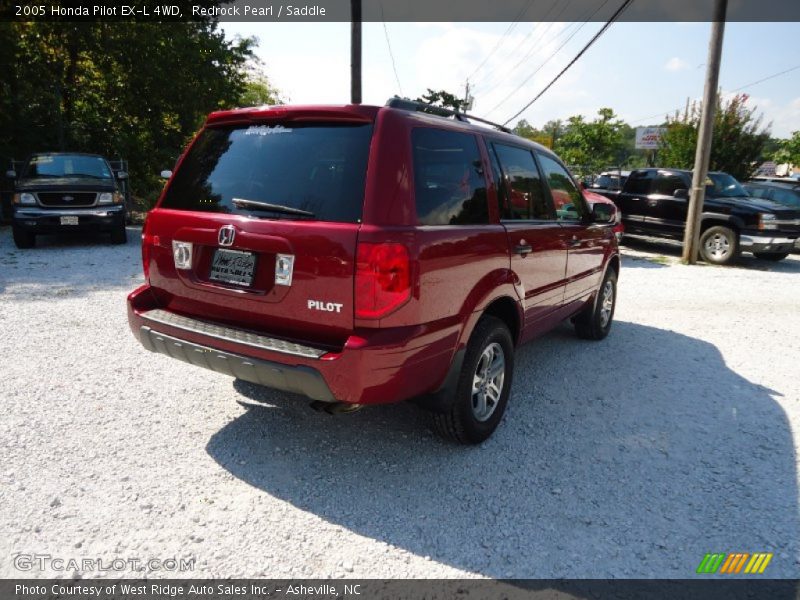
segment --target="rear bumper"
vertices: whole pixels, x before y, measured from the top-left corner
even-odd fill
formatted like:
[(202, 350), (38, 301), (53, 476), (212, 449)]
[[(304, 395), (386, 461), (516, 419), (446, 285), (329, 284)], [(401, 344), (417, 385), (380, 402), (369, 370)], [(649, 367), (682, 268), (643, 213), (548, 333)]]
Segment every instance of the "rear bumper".
[(780, 233), (773, 235), (758, 235), (744, 234), (740, 235), (740, 246), (741, 250), (753, 252), (784, 253), (790, 252), (798, 247), (798, 236), (789, 234)]
[[(12, 220), (14, 226), (34, 233), (62, 233), (91, 230), (96, 231), (110, 231), (125, 224), (125, 208), (121, 205), (111, 205), (107, 207), (83, 209), (66, 209), (58, 208), (46, 209), (34, 207), (18, 207), (14, 210)], [(78, 225), (61, 225), (61, 216), (66, 217), (78, 216)]]
[(272, 338), (267, 335), (175, 314), (162, 308), (152, 288), (145, 284), (128, 297), (128, 316), (131, 330), (146, 349), (241, 379), (284, 391), (302, 394), (315, 400), (368, 404), (397, 402), (436, 391), (442, 386), (455, 353), (460, 331), (460, 321), (455, 320), (420, 326), (355, 331), (340, 348), (332, 349)]

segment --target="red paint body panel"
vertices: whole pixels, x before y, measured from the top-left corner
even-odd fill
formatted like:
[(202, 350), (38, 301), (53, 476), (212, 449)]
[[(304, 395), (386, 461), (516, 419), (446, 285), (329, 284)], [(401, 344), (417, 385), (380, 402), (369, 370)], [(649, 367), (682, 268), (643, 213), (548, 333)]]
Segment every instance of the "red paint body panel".
[[(610, 259), (617, 253), (613, 232), (607, 227), (578, 224), (499, 223), (496, 184), (493, 180), (482, 129), (466, 123), (396, 109), (347, 105), (240, 109), (210, 114), (207, 126), (232, 123), (333, 122), (374, 122), (365, 182), (365, 196), (361, 223), (343, 223), (286, 219), (261, 219), (229, 214), (157, 208), (148, 215), (147, 238), (153, 241), (148, 254), (149, 282), (128, 297), (128, 316), (132, 331), (138, 336), (147, 311), (158, 308), (193, 318), (321, 348), (327, 352), (320, 360), (246, 346), (163, 325), (159, 332), (222, 351), (288, 365), (303, 365), (319, 371), (336, 399), (349, 403), (372, 404), (400, 401), (437, 390), (443, 384), (457, 351), (465, 346), (481, 314), (495, 299), (511, 299), (517, 307), (520, 326), (518, 341), (530, 340), (581, 309), (596, 291)], [(411, 133), (413, 127), (432, 127), (475, 134), (484, 164), (490, 219), (489, 225), (419, 226), (416, 215)], [(410, 298), (398, 309), (379, 319), (354, 318), (354, 283), (358, 243), (402, 243), (408, 250), (411, 287)], [(224, 225), (232, 225), (236, 232), (234, 249), (256, 253), (255, 280), (246, 290), (208, 280), (212, 256), (219, 246), (218, 231)], [(275, 254), (295, 255), (292, 285), (275, 285)], [(171, 247), (174, 240), (193, 243), (192, 269), (176, 269)], [(309, 300), (342, 305), (341, 312), (311, 310)], [(534, 143), (491, 131), (493, 138), (535, 148)], [(532, 252), (523, 256), (512, 250), (522, 242), (532, 245)]]

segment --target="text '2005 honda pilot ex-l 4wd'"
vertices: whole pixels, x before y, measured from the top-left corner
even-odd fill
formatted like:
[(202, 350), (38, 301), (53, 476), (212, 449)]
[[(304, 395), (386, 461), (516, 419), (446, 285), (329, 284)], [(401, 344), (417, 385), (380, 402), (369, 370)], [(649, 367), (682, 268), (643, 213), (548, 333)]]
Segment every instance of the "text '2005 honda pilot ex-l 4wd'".
[(515, 347), (571, 317), (581, 338), (602, 339), (608, 333), (614, 313), (619, 256), (607, 206), (599, 202), (591, 212), (579, 187), (558, 158), (548, 149), (503, 131), (473, 124), (474, 118), (395, 98), (382, 108), (361, 105), (247, 108), (214, 113), (180, 159), (157, 205), (149, 214), (141, 238), (146, 284), (129, 294), (129, 320), (133, 332), (147, 349), (258, 384), (305, 395), (334, 413), (369, 405), (413, 399), (433, 413), (435, 427), (446, 436), (469, 444), (487, 439), (502, 418), (511, 389)]

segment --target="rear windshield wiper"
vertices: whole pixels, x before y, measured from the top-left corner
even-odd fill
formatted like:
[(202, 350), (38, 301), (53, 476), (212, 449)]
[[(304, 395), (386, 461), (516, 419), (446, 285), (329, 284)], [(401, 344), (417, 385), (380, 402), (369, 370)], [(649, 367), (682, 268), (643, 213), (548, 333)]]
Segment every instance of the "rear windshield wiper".
[(239, 208), (248, 208), (258, 210), (264, 210), (279, 213), (315, 218), (315, 213), (292, 207), (264, 202), (238, 198), (233, 198), (231, 202)]

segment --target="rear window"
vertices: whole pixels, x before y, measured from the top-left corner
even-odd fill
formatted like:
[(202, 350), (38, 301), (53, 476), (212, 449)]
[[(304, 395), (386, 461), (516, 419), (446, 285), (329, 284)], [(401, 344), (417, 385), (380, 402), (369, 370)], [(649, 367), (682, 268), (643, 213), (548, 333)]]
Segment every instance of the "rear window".
[(200, 134), (176, 172), (160, 206), (164, 208), (208, 212), (221, 212), (271, 218), (297, 219), (307, 217), (236, 206), (232, 199), (250, 200), (310, 212), (318, 220), (338, 222), (357, 222), (361, 220), (367, 163), (372, 130), (372, 124), (268, 124), (209, 127)]
[(479, 149), (474, 135), (430, 128), (415, 128), (412, 133), (416, 206), (419, 224), (424, 225), (451, 225), (484, 224), (489, 220), (485, 178)]

